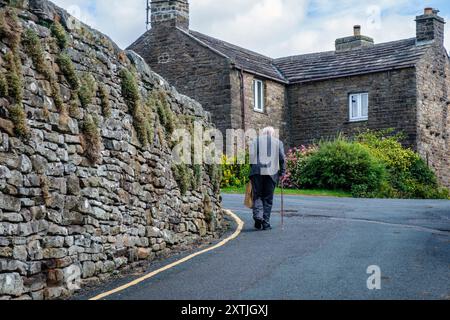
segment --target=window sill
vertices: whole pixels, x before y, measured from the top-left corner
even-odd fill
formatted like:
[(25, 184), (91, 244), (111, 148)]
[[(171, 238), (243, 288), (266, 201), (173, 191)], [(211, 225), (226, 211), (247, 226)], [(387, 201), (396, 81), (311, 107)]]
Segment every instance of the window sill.
[(267, 113), (263, 110), (253, 109), (254, 112), (261, 114), (265, 114)]
[(368, 122), (369, 119), (367, 118), (362, 118), (360, 119), (353, 119), (348, 121), (348, 123), (357, 123), (364, 122)]

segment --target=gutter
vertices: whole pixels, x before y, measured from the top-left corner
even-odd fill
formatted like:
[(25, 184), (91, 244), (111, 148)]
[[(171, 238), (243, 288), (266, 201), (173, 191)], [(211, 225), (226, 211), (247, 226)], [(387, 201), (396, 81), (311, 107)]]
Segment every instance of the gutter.
[(237, 69), (239, 70), (240, 88), (240, 94), (241, 110), (241, 114), (242, 128), (244, 131), (245, 133), (246, 129), (246, 115), (245, 96), (245, 92), (244, 73), (244, 69)]

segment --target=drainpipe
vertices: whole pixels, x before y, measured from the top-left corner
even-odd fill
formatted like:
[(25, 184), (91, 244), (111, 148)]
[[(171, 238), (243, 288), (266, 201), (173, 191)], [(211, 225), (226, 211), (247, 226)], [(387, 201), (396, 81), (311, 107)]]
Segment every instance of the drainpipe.
[(246, 116), (245, 97), (245, 88), (244, 77), (244, 73), (243, 69), (240, 69), (239, 71), (240, 85), (240, 90), (241, 108), (241, 112), (242, 128), (245, 132), (246, 130)]

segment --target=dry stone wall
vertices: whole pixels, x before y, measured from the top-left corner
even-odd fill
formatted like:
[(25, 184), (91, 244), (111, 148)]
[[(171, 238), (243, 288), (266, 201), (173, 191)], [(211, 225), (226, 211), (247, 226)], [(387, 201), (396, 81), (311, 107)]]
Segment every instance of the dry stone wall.
[(202, 240), (219, 236), (223, 228), (219, 189), (220, 171), (214, 166), (188, 166), (174, 165), (171, 154), (171, 132), (177, 128), (191, 129), (194, 121), (202, 123), (205, 128), (211, 127), (210, 117), (198, 103), (177, 93), (166, 81), (152, 71), (139, 56), (130, 51), (124, 52), (105, 36), (81, 23), (47, 0), (11, 1), (0, 0), (0, 295), (0, 299), (53, 299), (68, 296), (81, 286), (98, 282), (142, 262), (165, 256), (173, 251), (185, 249)]

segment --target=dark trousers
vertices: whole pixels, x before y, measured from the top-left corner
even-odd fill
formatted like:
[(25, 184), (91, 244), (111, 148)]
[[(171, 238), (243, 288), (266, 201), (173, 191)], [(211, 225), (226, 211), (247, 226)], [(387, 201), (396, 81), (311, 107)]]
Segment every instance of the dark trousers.
[(273, 204), (275, 188), (276, 188), (276, 184), (271, 176), (266, 176), (256, 175), (251, 177), (252, 184), (253, 188), (253, 198), (254, 202), (253, 215), (255, 220), (264, 222), (270, 224), (270, 221)]

